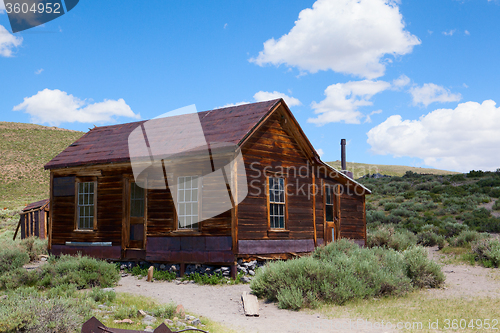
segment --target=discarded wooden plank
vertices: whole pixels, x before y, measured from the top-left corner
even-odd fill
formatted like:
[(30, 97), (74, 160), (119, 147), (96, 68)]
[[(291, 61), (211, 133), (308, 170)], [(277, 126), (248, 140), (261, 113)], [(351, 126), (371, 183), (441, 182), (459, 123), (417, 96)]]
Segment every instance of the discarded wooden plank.
[(254, 316), (258, 317), (259, 315), (259, 311), (258, 300), (256, 296), (254, 295), (248, 294), (245, 290), (242, 295), (242, 299), (245, 313), (246, 316)]

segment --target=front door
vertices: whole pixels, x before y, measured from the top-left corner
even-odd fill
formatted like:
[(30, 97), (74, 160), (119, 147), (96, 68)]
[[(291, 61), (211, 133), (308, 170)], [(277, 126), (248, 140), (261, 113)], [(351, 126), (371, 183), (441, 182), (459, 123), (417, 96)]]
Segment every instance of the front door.
[(337, 240), (340, 234), (339, 230), (340, 222), (340, 212), (339, 208), (340, 204), (340, 199), (338, 190), (335, 186), (327, 185), (325, 187), (324, 205), (325, 213), (325, 231), (324, 240), (326, 244)]
[(137, 185), (132, 179), (127, 182), (127, 190), (128, 196), (126, 213), (127, 215), (127, 248), (132, 249), (145, 249), (145, 207), (146, 201), (145, 190)]

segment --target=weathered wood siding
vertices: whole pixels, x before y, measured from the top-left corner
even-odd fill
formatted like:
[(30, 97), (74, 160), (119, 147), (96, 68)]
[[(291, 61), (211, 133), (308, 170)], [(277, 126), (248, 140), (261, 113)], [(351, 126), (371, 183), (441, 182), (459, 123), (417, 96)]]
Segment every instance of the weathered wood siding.
[(340, 203), (341, 209), (340, 232), (342, 238), (348, 238), (352, 239), (365, 240), (366, 226), (365, 220), (364, 203), (365, 197), (356, 195), (351, 193), (351, 194), (344, 193), (341, 197)]
[[(277, 239), (313, 239), (314, 235), (313, 218), (313, 199), (309, 192), (309, 187), (312, 183), (312, 177), (307, 159), (291, 134), (285, 128), (286, 126), (282, 120), (280, 113), (276, 111), (249, 140), (242, 148), (242, 152), (248, 179), (249, 191), (248, 196), (238, 205), (238, 240)], [(266, 195), (266, 176), (264, 167), (269, 171), (273, 172), (297, 170), (285, 176), (288, 193), (286, 198), (287, 202), (288, 216), (285, 229), (290, 233), (268, 233), (268, 207)]]
[[(97, 210), (97, 226), (95, 231), (75, 231), (75, 194), (76, 196), (75, 183), (78, 176), (81, 180), (90, 181), (94, 177), (84, 176), (79, 177), (78, 171), (72, 174), (58, 174), (55, 171), (54, 178), (54, 193), (51, 205), (52, 240), (52, 244), (57, 245), (64, 245), (66, 241), (77, 242), (112, 242), (112, 246), (120, 246), (121, 242), (123, 193), (123, 178), (121, 174), (131, 172), (131, 169), (126, 167), (110, 169), (108, 165), (105, 170), (101, 170), (101, 176), (97, 177), (97, 194), (96, 198)], [(86, 172), (98, 170), (95, 166), (79, 170), (80, 174), (86, 174)], [(58, 178), (65, 178), (67, 181), (59, 185)], [(72, 179), (73, 186), (69, 185)]]

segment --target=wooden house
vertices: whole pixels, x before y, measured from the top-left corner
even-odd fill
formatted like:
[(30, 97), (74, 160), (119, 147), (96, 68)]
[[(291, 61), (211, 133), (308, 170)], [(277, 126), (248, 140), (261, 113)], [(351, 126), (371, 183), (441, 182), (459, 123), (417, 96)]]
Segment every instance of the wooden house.
[(20, 229), (20, 238), (23, 239), (35, 236), (41, 239), (46, 239), (48, 231), (49, 211), (49, 199), (43, 200), (28, 204), (23, 210), (20, 214), (20, 219), (14, 235), (14, 240), (16, 237)]
[[(284, 101), (280, 99), (201, 112), (198, 116), (208, 144), (222, 142), (234, 144), (244, 158), (234, 170), (245, 170), (246, 178), (235, 177), (236, 186), (248, 185), (248, 195), (230, 209), (186, 228), (181, 222), (186, 217), (175, 209), (173, 197), (178, 192), (168, 189), (143, 189), (135, 183), (127, 141), (133, 130), (143, 125), (145, 121), (94, 128), (44, 166), (50, 170), (51, 220), (49, 231), (49, 248), (52, 254), (80, 253), (96, 257), (117, 260), (145, 260), (155, 262), (233, 264), (239, 258), (286, 258), (292, 255), (311, 252), (317, 246), (342, 238), (349, 238), (363, 246), (366, 240), (365, 195), (371, 192), (349, 177), (322, 162)], [(197, 201), (205, 187), (199, 182), (181, 191), (191, 191), (192, 200), (200, 210), (210, 209)], [(196, 176), (188, 168), (181, 178), (192, 185)]]

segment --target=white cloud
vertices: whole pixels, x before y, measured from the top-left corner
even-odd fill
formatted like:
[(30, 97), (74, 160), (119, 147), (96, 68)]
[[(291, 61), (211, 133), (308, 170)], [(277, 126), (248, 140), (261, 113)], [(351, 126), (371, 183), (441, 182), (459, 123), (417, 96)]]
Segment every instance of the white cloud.
[(286, 104), (290, 107), (295, 106), (299, 106), (303, 104), (298, 100), (298, 99), (276, 91), (273, 92), (259, 91), (253, 97), (256, 102), (258, 102), (282, 98), (284, 99)]
[(316, 150), (316, 151), (321, 158), (324, 154), (324, 153), (323, 149), (319, 148), (317, 149)]
[(470, 35), (470, 32), (467, 30), (465, 30), (464, 34), (465, 32), (465, 35)]
[(453, 94), (447, 89), (441, 86), (431, 83), (427, 83), (420, 87), (416, 86), (409, 89), (409, 91), (413, 98), (414, 105), (421, 104), (427, 107), (430, 104), (434, 102), (439, 102), (443, 103), (448, 102), (456, 102), (460, 101), (462, 97), (460, 93)]
[(325, 89), (326, 98), (318, 103), (314, 102), (310, 105), (314, 109), (314, 113), (318, 115), (316, 118), (309, 118), (308, 122), (321, 126), (328, 123), (335, 122), (339, 122), (343, 121), (349, 124), (360, 124), (360, 118), (365, 116), (358, 109), (363, 106), (370, 106), (374, 103), (369, 100), (375, 95), (391, 87), (390, 83), (383, 81), (362, 80), (364, 81), (350, 81), (346, 83), (339, 83), (331, 85)]
[(243, 101), (241, 102), (233, 103), (229, 103), (224, 105), (220, 107), (217, 107), (214, 109), (223, 108), (237, 106), (252, 103), (250, 102)]
[[(17, 37), (13, 35), (7, 31), (4, 26), (0, 25), (0, 56), (9, 57), (13, 56), (13, 49), (20, 46), (23, 40), (22, 37)], [(1, 0), (0, 3), (2, 2)]]
[[(272, 92), (260, 91), (255, 93), (253, 97), (255, 102), (259, 102), (276, 99), (283, 98), (288, 107), (303, 105), (297, 98), (292, 97), (280, 92), (276, 91)], [(216, 109), (241, 105), (252, 103), (252, 102), (243, 101), (235, 103), (229, 103), (221, 107), (217, 107)]]
[(403, 74), (402, 75), (392, 81), (392, 83), (393, 89), (398, 90), (410, 84), (410, 78), (407, 76)]
[(403, 120), (400, 115), (394, 115), (368, 132), (368, 142), (371, 146), (371, 150), (376, 154), (390, 154), (396, 157), (406, 156), (423, 159), (425, 164), (437, 168), (466, 172), (473, 169), (494, 170), (500, 167), (500, 156), (497, 151), (500, 144), (500, 136), (498, 132), (500, 125), (500, 108), (495, 107), (496, 103), (491, 100), (486, 100), (481, 104), (474, 102), (461, 103), (454, 109), (439, 109), (422, 116), (417, 120)]
[(226, 22), (224, 25), (224, 29), (226, 29), (228, 24)]
[(445, 31), (442, 33), (446, 36), (453, 36), (453, 35), (456, 31), (456, 29), (452, 29), (454, 30)]
[(44, 70), (43, 68), (36, 70), (35, 73), (37, 75), (41, 74)]
[(364, 123), (370, 123), (372, 122), (371, 117), (373, 115), (377, 114), (381, 114), (382, 112), (382, 110), (375, 110), (377, 111), (373, 111), (368, 115), (367, 115), (365, 120)]
[(396, 1), (388, 0), (318, 0), (313, 5), (312, 9), (308, 8), (301, 11), (295, 25), (290, 31), (277, 40), (273, 38), (266, 41), (263, 49), (256, 58), (249, 60), (259, 65), (270, 64), (277, 65), (284, 64), (314, 73), (320, 70), (331, 70), (342, 73), (351, 74), (371, 79), (382, 76), (385, 70), (385, 64), (388, 59), (381, 59), (387, 54), (395, 56), (411, 53), (414, 46), (421, 43), (419, 39), (405, 30), (405, 24)]
[(140, 115), (133, 112), (123, 99), (113, 100), (105, 100), (102, 102), (90, 104), (85, 101), (63, 91), (57, 89), (53, 90), (45, 89), (32, 96), (24, 98), (23, 102), (13, 108), (14, 111), (23, 111), (31, 115), (31, 121), (35, 123), (47, 123), (51, 125), (58, 125), (65, 122), (98, 123), (107, 123), (115, 121), (114, 118), (119, 116), (137, 119), (140, 119)]

